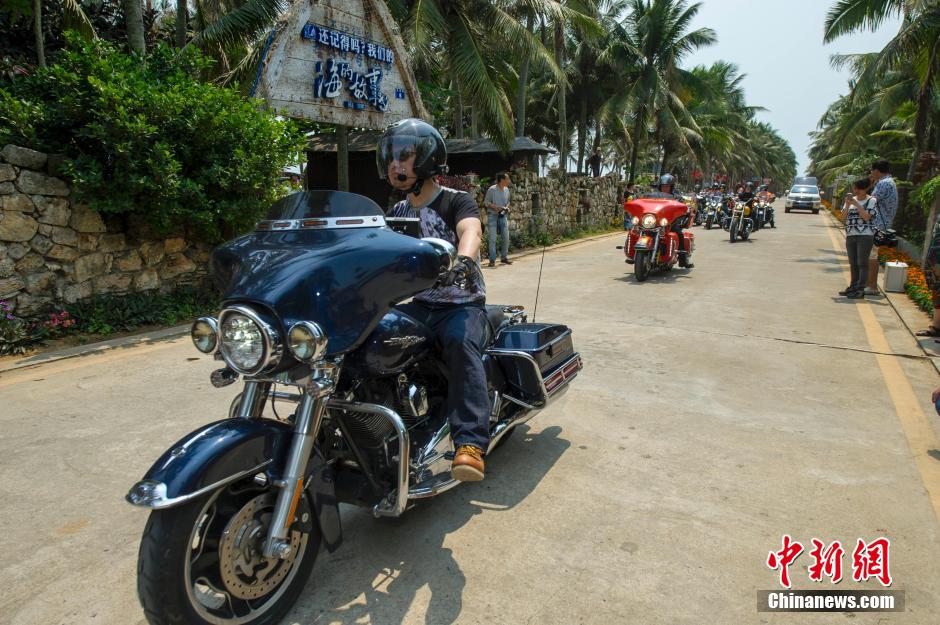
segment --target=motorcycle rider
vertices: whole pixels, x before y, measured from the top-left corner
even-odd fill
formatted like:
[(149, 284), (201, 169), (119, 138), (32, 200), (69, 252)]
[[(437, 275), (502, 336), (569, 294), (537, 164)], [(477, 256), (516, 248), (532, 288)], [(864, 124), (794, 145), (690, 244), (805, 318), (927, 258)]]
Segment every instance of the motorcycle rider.
[(421, 236), (441, 238), (454, 244), (459, 253), (453, 269), (440, 284), (416, 295), (411, 302), (397, 306), (400, 310), (429, 327), (448, 370), (448, 390), (445, 408), (456, 452), (452, 464), (451, 476), (460, 481), (478, 481), (484, 478), (484, 455), (489, 443), (489, 426), (490, 402), (482, 357), (488, 320), (485, 310), (485, 286), (478, 262), (482, 233), (479, 207), (468, 193), (439, 186), (434, 176), (446, 173), (447, 152), (443, 138), (433, 126), (419, 119), (409, 118), (390, 125), (377, 143), (376, 157), (379, 176), (407, 196), (389, 211), (389, 217), (420, 217)]
[[(689, 207), (689, 213), (676, 219), (672, 225), (671, 230), (677, 233), (678, 237), (678, 257), (679, 266), (685, 268), (693, 268), (694, 264), (688, 261), (687, 253), (684, 249), (684, 244), (683, 229), (686, 224), (686, 219), (690, 225), (695, 216)], [(657, 190), (644, 195), (643, 197), (652, 198), (657, 198), (672, 199), (682, 202), (682, 197), (676, 191), (675, 177), (670, 174), (665, 174), (660, 177), (657, 186)]]
[(760, 226), (757, 222), (756, 215), (754, 209), (754, 204), (756, 197), (753, 191), (754, 186), (752, 182), (747, 182), (743, 188), (739, 192), (737, 196), (737, 200), (743, 203), (751, 209), (750, 214), (752, 218), (753, 228), (754, 230), (758, 230)]

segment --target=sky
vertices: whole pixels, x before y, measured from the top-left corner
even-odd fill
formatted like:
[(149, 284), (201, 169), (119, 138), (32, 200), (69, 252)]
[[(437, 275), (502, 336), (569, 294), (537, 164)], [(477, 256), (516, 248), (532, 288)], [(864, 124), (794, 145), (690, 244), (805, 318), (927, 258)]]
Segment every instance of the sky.
[(748, 104), (769, 109), (758, 114), (758, 119), (771, 124), (790, 144), (797, 156), (799, 172), (804, 172), (810, 161), (806, 153), (810, 142), (807, 133), (815, 129), (820, 117), (835, 99), (848, 91), (849, 71), (837, 71), (829, 65), (830, 55), (879, 51), (898, 30), (900, 19), (887, 21), (874, 33), (866, 31), (844, 36), (826, 46), (821, 42), (826, 12), (836, 0), (701, 0), (701, 6), (692, 28), (711, 27), (717, 34), (718, 42), (687, 57), (682, 65), (689, 67), (723, 60), (735, 63), (746, 76), (743, 82)]

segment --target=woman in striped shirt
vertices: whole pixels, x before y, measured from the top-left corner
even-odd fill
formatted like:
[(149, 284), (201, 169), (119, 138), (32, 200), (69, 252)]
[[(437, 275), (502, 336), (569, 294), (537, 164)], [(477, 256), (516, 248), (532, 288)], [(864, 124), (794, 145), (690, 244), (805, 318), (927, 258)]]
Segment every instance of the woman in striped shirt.
[(846, 227), (846, 247), (851, 269), (851, 284), (840, 295), (853, 299), (864, 299), (864, 291), (868, 276), (868, 261), (873, 245), (875, 226), (874, 220), (877, 214), (877, 200), (867, 193), (870, 183), (868, 179), (859, 179), (853, 183), (853, 193), (846, 194), (842, 212)]

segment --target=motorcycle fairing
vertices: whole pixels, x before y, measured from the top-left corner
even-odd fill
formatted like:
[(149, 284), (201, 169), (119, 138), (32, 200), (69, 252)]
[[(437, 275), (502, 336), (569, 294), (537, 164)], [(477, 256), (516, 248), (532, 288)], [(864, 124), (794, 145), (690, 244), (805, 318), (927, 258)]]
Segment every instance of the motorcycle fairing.
[[(324, 219), (305, 219), (319, 216), (309, 205), (315, 203), (316, 196), (306, 204), (298, 200), (285, 206), (290, 220), (267, 222), (269, 228), (287, 224), (283, 230), (271, 229), (251, 233), (220, 246), (213, 254), (213, 271), (224, 288), (223, 307), (235, 302), (252, 304), (274, 312), (280, 323), (282, 336), (296, 321), (312, 321), (319, 324), (328, 337), (327, 355), (333, 356), (350, 351), (362, 343), (392, 305), (433, 286), (439, 277), (441, 262), (438, 252), (428, 243), (396, 233), (383, 225), (384, 219), (366, 212), (374, 203), (363, 197), (364, 221), (370, 223), (374, 216), (379, 226), (335, 227), (337, 210), (330, 211)], [(310, 221), (331, 223), (323, 228), (305, 229), (298, 225)], [(338, 193), (323, 193), (323, 197), (332, 197)], [(278, 212), (272, 207), (269, 217)], [(345, 213), (354, 212), (355, 204)]]
[[(269, 419), (239, 419), (223, 419), (204, 426), (192, 432), (170, 447), (152, 466), (141, 481), (132, 488), (127, 497), (129, 503), (159, 509), (168, 508), (191, 501), (194, 497), (241, 478), (258, 473), (265, 473), (269, 480), (280, 479), (282, 468), (273, 463), (286, 459), (293, 435), (292, 425)], [(306, 488), (310, 494), (325, 544), (332, 551), (342, 543), (342, 534), (331, 468), (325, 464), (323, 457), (315, 451), (307, 467)]]
[(639, 198), (626, 203), (624, 208), (632, 216), (641, 219), (646, 214), (654, 214), (658, 220), (664, 217), (671, 223), (689, 211), (688, 206), (676, 200), (653, 198)]

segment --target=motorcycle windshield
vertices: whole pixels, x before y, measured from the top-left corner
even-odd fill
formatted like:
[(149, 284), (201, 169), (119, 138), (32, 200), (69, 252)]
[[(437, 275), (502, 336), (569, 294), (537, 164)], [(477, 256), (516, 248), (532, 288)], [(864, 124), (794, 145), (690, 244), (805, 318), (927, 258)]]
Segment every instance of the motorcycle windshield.
[(237, 303), (245, 303), (273, 313), (282, 338), (290, 326), (299, 321), (317, 322), (327, 334), (329, 356), (351, 351), (362, 342), (392, 305), (434, 285), (439, 275), (441, 257), (428, 243), (397, 233), (386, 227), (382, 210), (369, 199), (355, 194), (332, 191), (308, 191), (293, 194), (275, 203), (253, 232), (222, 245), (213, 252), (212, 271), (223, 288), (223, 307)]

